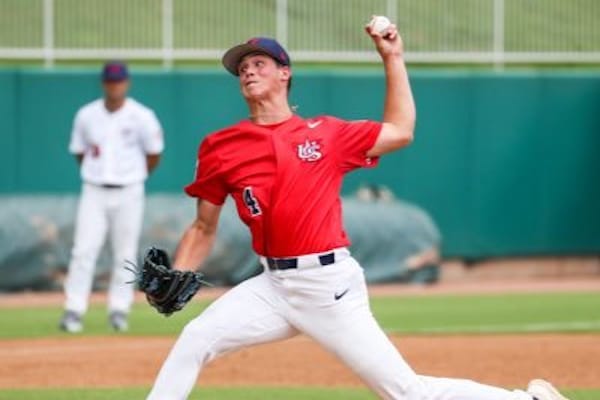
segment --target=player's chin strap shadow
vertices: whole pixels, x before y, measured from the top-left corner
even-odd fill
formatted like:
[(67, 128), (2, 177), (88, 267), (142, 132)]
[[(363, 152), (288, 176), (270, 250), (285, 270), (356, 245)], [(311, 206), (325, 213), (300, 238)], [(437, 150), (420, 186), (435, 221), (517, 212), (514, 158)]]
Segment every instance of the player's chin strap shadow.
[[(124, 282), (127, 284), (135, 284), (141, 282), (143, 279), (143, 269), (133, 262), (129, 260), (125, 260), (126, 265), (123, 267), (128, 271), (133, 273), (134, 279), (130, 281)], [(201, 276), (197, 278), (198, 282), (209, 287), (215, 287), (215, 285), (201, 278), (202, 274), (198, 272), (195, 273)], [(146, 262), (153, 262), (150, 260), (146, 260)]]

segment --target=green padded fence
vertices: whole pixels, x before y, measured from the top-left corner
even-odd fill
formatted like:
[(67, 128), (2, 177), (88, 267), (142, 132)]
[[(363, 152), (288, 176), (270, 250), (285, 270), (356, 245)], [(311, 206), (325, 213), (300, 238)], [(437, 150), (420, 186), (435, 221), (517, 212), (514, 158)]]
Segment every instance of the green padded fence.
[[(598, 254), (600, 250), (600, 137), (600, 73), (431, 73), (420, 72), (411, 74), (418, 110), (416, 141), (410, 148), (385, 158), (378, 169), (350, 174), (345, 187), (346, 195), (363, 183), (385, 184), (397, 195), (421, 206), (430, 213), (442, 231), (444, 255), (469, 258), (501, 256), (553, 254)], [(0, 163), (0, 194), (75, 193), (78, 189), (78, 175), (75, 164), (66, 151), (72, 117), (77, 107), (99, 95), (97, 70), (75, 71), (6, 70), (0, 73), (0, 117), (4, 121), (0, 142), (4, 151)], [(169, 73), (133, 70), (132, 95), (155, 109), (165, 129), (167, 146), (163, 162), (148, 183), (149, 192), (178, 192), (192, 177), (197, 145), (206, 133), (246, 117), (247, 111), (239, 95), (235, 79), (221, 71), (178, 71)], [(332, 114), (348, 119), (381, 118), (384, 85), (382, 72), (376, 71), (296, 71), (291, 97), (301, 115)]]

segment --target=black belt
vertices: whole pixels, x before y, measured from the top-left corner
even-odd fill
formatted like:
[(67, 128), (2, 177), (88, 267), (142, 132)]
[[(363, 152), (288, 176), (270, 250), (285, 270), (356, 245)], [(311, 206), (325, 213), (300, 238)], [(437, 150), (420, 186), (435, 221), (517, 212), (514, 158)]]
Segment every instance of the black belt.
[(121, 189), (125, 187), (125, 185), (111, 184), (102, 184), (100, 185), (102, 188), (111, 189)]
[[(280, 270), (293, 269), (298, 267), (298, 258), (272, 258), (266, 257), (268, 268), (271, 270)], [(319, 261), (320, 265), (324, 266), (336, 263), (335, 262), (335, 256), (334, 252), (323, 254), (318, 256)]]

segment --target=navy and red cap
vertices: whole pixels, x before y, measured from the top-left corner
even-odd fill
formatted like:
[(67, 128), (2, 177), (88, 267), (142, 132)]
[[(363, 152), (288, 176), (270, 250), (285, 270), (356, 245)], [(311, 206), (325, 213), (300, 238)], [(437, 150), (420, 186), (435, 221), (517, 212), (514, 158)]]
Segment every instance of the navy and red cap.
[(104, 82), (116, 82), (125, 80), (129, 78), (129, 74), (127, 66), (124, 62), (118, 61), (109, 61), (104, 65), (101, 76)]
[(275, 39), (263, 37), (258, 37), (248, 40), (247, 42), (233, 47), (226, 52), (222, 58), (222, 62), (225, 68), (232, 74), (238, 76), (238, 67), (242, 59), (247, 55), (255, 53), (264, 54), (272, 58), (279, 64), (285, 66), (291, 66), (291, 61), (286, 51)]

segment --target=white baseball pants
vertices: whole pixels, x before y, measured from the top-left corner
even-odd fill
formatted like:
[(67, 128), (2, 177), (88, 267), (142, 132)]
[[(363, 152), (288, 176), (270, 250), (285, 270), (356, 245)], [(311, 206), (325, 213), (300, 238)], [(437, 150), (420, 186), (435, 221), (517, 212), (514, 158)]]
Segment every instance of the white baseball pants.
[[(162, 367), (148, 400), (182, 400), (187, 399), (203, 366), (220, 355), (248, 346), (285, 339), (301, 333), (308, 335), (347, 365), (382, 399), (409, 400), (532, 400), (531, 396), (521, 391), (510, 391), (465, 380), (428, 377), (416, 375), (381, 329), (371, 313), (363, 269), (346, 251), (346, 257), (335, 264), (304, 269), (293, 269), (265, 272), (238, 285), (214, 302), (199, 316), (187, 324)], [(335, 298), (347, 291), (339, 300)]]
[(144, 188), (143, 183), (126, 186), (122, 188), (105, 188), (85, 183), (84, 182), (78, 208), (73, 247), (67, 278), (64, 286), (66, 298), (65, 309), (82, 314), (87, 311), (89, 297), (92, 286), (96, 262), (108, 232), (114, 261), (108, 296), (108, 307), (109, 311), (129, 312), (134, 296), (134, 286), (125, 282), (132, 280), (132, 274), (124, 268), (125, 260), (136, 261), (138, 245), (142, 225), (144, 204)]

